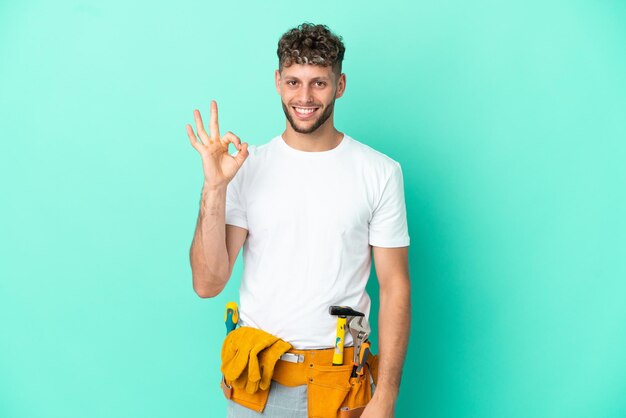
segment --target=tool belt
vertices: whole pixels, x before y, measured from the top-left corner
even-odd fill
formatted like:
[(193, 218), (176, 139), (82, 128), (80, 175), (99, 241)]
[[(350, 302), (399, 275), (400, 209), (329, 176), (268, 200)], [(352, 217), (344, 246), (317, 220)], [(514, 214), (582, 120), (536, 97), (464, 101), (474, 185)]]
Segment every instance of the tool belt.
[[(352, 360), (347, 360), (345, 365), (332, 366), (334, 348), (324, 349), (302, 350), (292, 349), (274, 351), (274, 355), (282, 351), (273, 368), (271, 379), (283, 385), (293, 387), (307, 384), (308, 418), (355, 418), (360, 416), (372, 396), (371, 382), (377, 384), (377, 375), (378, 355), (369, 355), (363, 374), (355, 378), (351, 378), (353, 367)], [(243, 406), (258, 412), (263, 412), (269, 395), (269, 387), (263, 388), (261, 384), (254, 390), (249, 390), (251, 386), (243, 382), (241, 377), (234, 380), (227, 378), (226, 372), (221, 384), (225, 397)], [(258, 335), (260, 341), (271, 341), (266, 332), (248, 327), (241, 327), (229, 334), (222, 349), (222, 371), (228, 372), (227, 367), (231, 362), (224, 356), (228, 354), (229, 346), (239, 346), (239, 340), (244, 340), (240, 347), (252, 347), (249, 341), (250, 337)], [(257, 360), (252, 358), (258, 353), (260, 358), (265, 350), (272, 350), (273, 344), (286, 343), (275, 336), (276, 342), (266, 344), (266, 348), (255, 353), (253, 349), (244, 348), (237, 356), (248, 356), (249, 365), (257, 366)], [(344, 358), (353, 359), (354, 347), (344, 347)], [(239, 329), (248, 329), (238, 334)], [(258, 385), (253, 384), (252, 388)]]

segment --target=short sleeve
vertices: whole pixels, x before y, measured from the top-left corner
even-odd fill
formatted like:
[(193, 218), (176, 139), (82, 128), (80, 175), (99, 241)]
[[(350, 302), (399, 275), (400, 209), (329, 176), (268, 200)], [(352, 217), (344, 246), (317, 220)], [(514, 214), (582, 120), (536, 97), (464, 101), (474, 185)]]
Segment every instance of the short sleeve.
[(373, 213), (369, 226), (369, 244), (373, 246), (382, 247), (401, 247), (408, 246), (410, 242), (408, 230), (404, 192), (403, 177), (400, 164), (396, 162), (392, 172), (383, 189), (380, 200)]
[(242, 184), (244, 176), (243, 169), (247, 163), (244, 162), (243, 166), (238, 171), (229, 183), (227, 187), (225, 214), (225, 224), (233, 225), (248, 229), (248, 225), (247, 218), (245, 200), (242, 191)]

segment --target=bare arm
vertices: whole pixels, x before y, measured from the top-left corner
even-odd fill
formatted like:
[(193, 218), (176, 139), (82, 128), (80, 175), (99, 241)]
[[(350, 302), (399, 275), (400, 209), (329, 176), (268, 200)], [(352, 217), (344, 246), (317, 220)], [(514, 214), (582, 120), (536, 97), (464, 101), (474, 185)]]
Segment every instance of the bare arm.
[(203, 188), (196, 228), (190, 251), (190, 260), (192, 272), (193, 288), (200, 297), (214, 297), (222, 291), (231, 275), (237, 256), (247, 236), (247, 229), (231, 225), (225, 225), (225, 202), (226, 190), (221, 188), (213, 189), (205, 184)]
[(374, 260), (380, 288), (379, 334), (379, 366), (377, 387), (374, 396), (361, 418), (378, 417), (393, 417), (401, 379), (403, 365), (406, 354), (410, 329), (411, 312), (410, 297), (410, 284), (408, 266), (408, 247), (392, 248), (373, 247)]
[[(230, 277), (235, 260), (247, 236), (247, 229), (225, 224), (225, 211), (227, 186), (248, 156), (248, 143), (241, 143), (239, 138), (230, 132), (220, 138), (217, 113), (217, 103), (211, 101), (210, 137), (205, 131), (199, 110), (195, 110), (194, 115), (199, 142), (190, 125), (186, 126), (191, 145), (201, 154), (205, 178), (197, 223), (190, 251), (190, 261), (192, 272), (193, 289), (201, 297), (213, 297), (221, 292)], [(239, 151), (236, 156), (231, 156), (228, 152), (229, 143), (233, 143)]]

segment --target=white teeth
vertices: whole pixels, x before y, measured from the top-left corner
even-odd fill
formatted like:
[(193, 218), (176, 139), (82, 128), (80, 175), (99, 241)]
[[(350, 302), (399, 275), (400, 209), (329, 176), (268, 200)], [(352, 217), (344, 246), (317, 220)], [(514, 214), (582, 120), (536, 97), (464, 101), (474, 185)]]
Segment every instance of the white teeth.
[(311, 109), (295, 107), (295, 108), (298, 113), (307, 114), (311, 113), (317, 109)]

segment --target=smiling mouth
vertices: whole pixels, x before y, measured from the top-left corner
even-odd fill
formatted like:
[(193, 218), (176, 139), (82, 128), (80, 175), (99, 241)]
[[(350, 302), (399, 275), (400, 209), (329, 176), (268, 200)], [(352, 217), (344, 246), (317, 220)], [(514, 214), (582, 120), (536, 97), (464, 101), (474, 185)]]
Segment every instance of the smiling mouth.
[(307, 118), (314, 114), (319, 108), (317, 107), (292, 107), (297, 115), (302, 118)]

